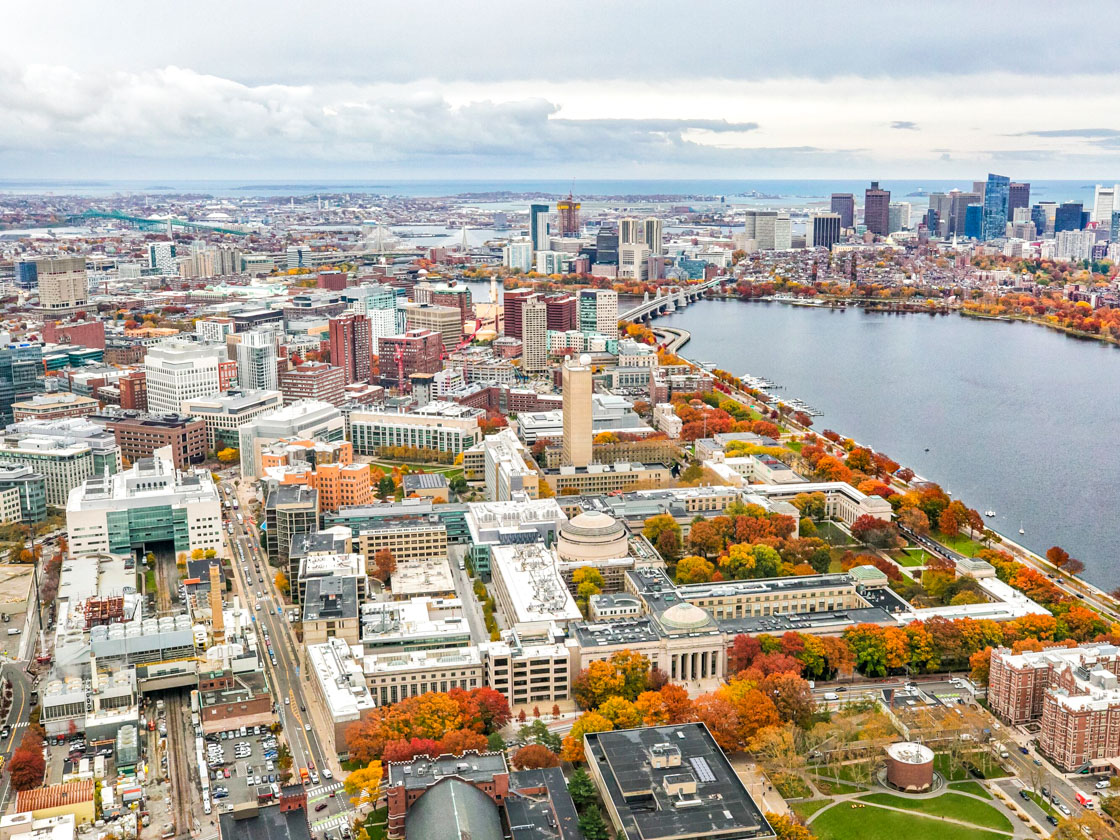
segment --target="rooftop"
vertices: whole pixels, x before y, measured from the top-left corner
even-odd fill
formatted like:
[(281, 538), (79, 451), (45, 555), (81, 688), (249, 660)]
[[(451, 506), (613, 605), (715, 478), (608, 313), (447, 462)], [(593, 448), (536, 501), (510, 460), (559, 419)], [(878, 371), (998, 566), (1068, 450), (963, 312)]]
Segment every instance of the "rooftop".
[(303, 605), (303, 621), (357, 619), (358, 613), (357, 579), (353, 577), (332, 576), (311, 579), (307, 581)]
[(495, 775), (509, 772), (503, 752), (487, 753), (468, 752), (461, 756), (443, 755), (434, 759), (422, 756), (408, 762), (389, 762), (386, 783), (388, 787), (403, 785), (410, 790), (421, 789), (433, 786), (441, 779), (454, 776), (470, 782), (491, 781)]
[(363, 711), (373, 708), (375, 704), (366, 684), (362, 665), (361, 646), (349, 647), (341, 638), (331, 638), (325, 644), (309, 645), (307, 651), (310, 668), (318, 681), (333, 719), (337, 721), (358, 718)]
[(600, 791), (618, 814), (626, 840), (651, 840), (690, 837), (725, 838), (771, 837), (774, 833), (705, 725), (698, 723), (591, 733), (584, 736), (585, 747), (602, 780)]
[(311, 835), (307, 811), (301, 808), (281, 812), (279, 805), (271, 805), (259, 808), (256, 812), (242, 817), (236, 812), (220, 813), (220, 831), (222, 840), (311, 840)]

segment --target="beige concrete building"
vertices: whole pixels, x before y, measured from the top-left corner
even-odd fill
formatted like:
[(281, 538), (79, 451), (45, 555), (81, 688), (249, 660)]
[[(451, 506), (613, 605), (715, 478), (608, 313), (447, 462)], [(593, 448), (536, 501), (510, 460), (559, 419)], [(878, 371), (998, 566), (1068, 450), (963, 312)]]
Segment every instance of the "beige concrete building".
[(89, 302), (86, 268), (86, 259), (82, 257), (57, 257), (36, 260), (40, 311), (46, 316), (56, 316), (74, 313)]
[(590, 357), (582, 355), (577, 362), (569, 358), (562, 367), (563, 419), (562, 448), (563, 454), (563, 465), (584, 468), (591, 464), (593, 439), (592, 428), (592, 377)]
[(435, 560), (447, 558), (447, 527), (436, 515), (422, 516), (409, 516), (375, 522), (360, 532), (358, 538), (359, 551), (365, 556), (368, 570), (372, 568), (373, 560), (378, 551), (385, 549), (391, 551), (398, 564)]

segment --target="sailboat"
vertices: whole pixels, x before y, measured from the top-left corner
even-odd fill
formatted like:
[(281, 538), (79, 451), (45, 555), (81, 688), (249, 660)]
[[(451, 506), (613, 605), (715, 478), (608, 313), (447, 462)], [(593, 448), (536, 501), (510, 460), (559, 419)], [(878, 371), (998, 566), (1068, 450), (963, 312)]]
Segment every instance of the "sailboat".
[(1021, 522), (1021, 526), (1019, 530), (1019, 534), (1021, 535), (1025, 534), (1025, 529), (1024, 531), (1022, 520)]

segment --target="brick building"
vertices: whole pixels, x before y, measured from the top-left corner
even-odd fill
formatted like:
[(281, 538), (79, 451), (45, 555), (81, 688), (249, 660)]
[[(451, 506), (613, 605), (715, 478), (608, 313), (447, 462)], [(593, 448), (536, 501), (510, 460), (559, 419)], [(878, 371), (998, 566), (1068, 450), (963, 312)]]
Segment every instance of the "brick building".
[(415, 373), (438, 373), (442, 368), (443, 343), (440, 334), (430, 330), (411, 330), (401, 335), (388, 337), (380, 339), (380, 377), (383, 385), (401, 387)]
[(370, 377), (372, 350), (371, 336), (369, 320), (363, 315), (348, 313), (329, 320), (330, 351), (332, 364), (342, 369), (345, 384), (356, 382), (368, 382)]
[(133, 371), (126, 375), (119, 378), (117, 383), (119, 391), (120, 407), (127, 410), (142, 411), (147, 411), (148, 406), (146, 382), (146, 375), (144, 371)]
[(988, 699), (993, 712), (1009, 723), (1016, 724), (1038, 721), (1040, 726), (1039, 746), (1042, 752), (1066, 771), (1078, 771), (1085, 767), (1102, 767), (1120, 755), (1120, 649), (1110, 644), (1088, 644), (1073, 648), (1056, 647), (1016, 654), (1005, 648), (994, 650), (991, 659)]
[(502, 331), (504, 335), (522, 339), (522, 318), (521, 311), (523, 304), (534, 297), (536, 293), (531, 289), (517, 289), (504, 292), (503, 297), (503, 317), (504, 327)]
[(43, 325), (42, 333), (44, 341), (55, 344), (78, 345), (105, 350), (106, 346), (104, 323), (98, 320), (70, 321), (64, 321), (46, 320)]
[(547, 311), (547, 329), (551, 331), (565, 331), (578, 329), (578, 303), (576, 298), (569, 294), (548, 295), (544, 299)]
[(113, 433), (120, 448), (122, 457), (133, 463), (139, 459), (151, 457), (155, 449), (170, 445), (175, 467), (182, 470), (192, 464), (200, 463), (205, 459), (207, 442), (205, 420), (173, 415), (151, 417), (138, 415), (94, 418)]
[(286, 405), (301, 399), (314, 399), (340, 406), (344, 401), (345, 374), (342, 368), (319, 362), (306, 362), (279, 375), (279, 385)]

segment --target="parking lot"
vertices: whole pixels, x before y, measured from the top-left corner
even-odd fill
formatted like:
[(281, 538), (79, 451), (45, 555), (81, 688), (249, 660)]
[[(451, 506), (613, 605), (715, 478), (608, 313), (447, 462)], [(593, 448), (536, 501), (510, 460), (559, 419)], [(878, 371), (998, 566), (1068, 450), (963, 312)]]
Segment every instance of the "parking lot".
[(272, 790), (274, 794), (279, 790), (280, 772), (276, 765), (279, 754), (279, 737), (270, 733), (263, 727), (251, 727), (207, 735), (204, 750), (210, 769), (211, 796), (219, 807), (231, 807), (236, 804), (258, 801), (258, 791), (267, 786), (276, 785)]

